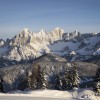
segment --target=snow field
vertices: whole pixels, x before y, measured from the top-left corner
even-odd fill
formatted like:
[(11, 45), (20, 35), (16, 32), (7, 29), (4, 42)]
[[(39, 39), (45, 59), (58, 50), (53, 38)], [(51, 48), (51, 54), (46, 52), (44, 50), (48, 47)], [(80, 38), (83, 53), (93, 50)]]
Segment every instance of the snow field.
[(65, 91), (51, 90), (42, 90), (28, 91), (22, 91), (16, 90), (18, 91), (13, 91), (6, 94), (1, 93), (0, 96), (0, 97), (3, 96), (14, 96), (15, 97), (16, 96), (21, 97), (19, 96), (24, 97), (31, 97), (44, 98), (44, 97), (47, 98), (56, 98), (70, 100), (75, 100), (73, 99), (78, 100), (100, 100), (100, 97), (97, 97), (95, 96), (93, 91), (91, 90), (79, 90), (69, 91)]

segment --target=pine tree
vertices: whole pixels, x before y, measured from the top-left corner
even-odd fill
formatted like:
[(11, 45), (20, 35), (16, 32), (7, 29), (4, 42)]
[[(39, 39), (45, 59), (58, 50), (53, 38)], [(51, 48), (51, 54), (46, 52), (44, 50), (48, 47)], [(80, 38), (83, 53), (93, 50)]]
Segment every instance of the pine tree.
[(34, 68), (33, 66), (32, 72), (28, 72), (28, 76), (27, 74), (28, 78), (27, 77), (28, 80), (28, 88), (29, 90), (40, 89), (46, 89), (46, 81), (45, 68), (43, 70), (39, 64), (34, 64)]
[(29, 72), (28, 75), (28, 88), (29, 90), (33, 90), (33, 84), (32, 80), (33, 76), (32, 78), (32, 72)]
[(42, 89), (46, 89), (47, 88), (46, 79), (45, 68), (44, 68), (41, 73), (41, 77), (42, 85)]
[(37, 74), (38, 72), (36, 80), (36, 89), (45, 89), (46, 87), (46, 83), (45, 70), (42, 70), (40, 66), (41, 65), (38, 65), (38, 69)]
[(78, 88), (79, 87), (80, 79), (78, 73), (76, 64), (74, 62), (74, 67), (72, 73), (72, 87), (74, 88)]
[(41, 79), (42, 75), (41, 77), (41, 70), (40, 72), (41, 68), (39, 64), (37, 68), (37, 72), (36, 85), (36, 89), (41, 89), (42, 87), (42, 83)]
[(3, 79), (0, 79), (0, 92), (4, 93), (3, 84), (4, 83)]
[(67, 86), (65, 78), (62, 78), (62, 90), (67, 90)]
[(57, 74), (55, 77), (55, 89), (60, 90), (62, 89), (62, 81), (59, 75)]
[(68, 72), (71, 72), (67, 69), (66, 68), (64, 75), (64, 76), (62, 80), (62, 89), (64, 90), (68, 90), (70, 87), (70, 81), (71, 83), (70, 78), (70, 73)]
[(93, 86), (93, 90), (98, 94), (100, 94), (100, 67), (97, 71), (96, 75), (94, 79)]
[(70, 70), (66, 70), (65, 75), (66, 86), (66, 90), (67, 88), (68, 90), (72, 88), (72, 75)]
[(27, 80), (28, 78), (28, 89), (30, 90), (34, 90), (38, 87), (36, 86), (37, 84), (38, 69), (38, 64), (34, 64), (34, 65), (33, 69), (29, 72), (28, 73), (27, 77), (28, 76)]

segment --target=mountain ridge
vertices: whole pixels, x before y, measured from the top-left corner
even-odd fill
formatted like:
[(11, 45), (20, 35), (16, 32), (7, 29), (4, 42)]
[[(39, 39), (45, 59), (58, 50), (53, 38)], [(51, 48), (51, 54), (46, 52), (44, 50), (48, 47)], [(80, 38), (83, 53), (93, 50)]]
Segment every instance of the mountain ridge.
[(99, 55), (100, 53), (100, 33), (81, 34), (81, 33), (76, 30), (74, 32), (66, 33), (65, 34), (64, 30), (58, 27), (56, 28), (50, 32), (48, 32), (43, 29), (42, 28), (39, 32), (35, 33), (31, 31), (27, 28), (25, 28), (17, 35), (11, 39), (8, 39), (6, 42), (1, 39), (0, 42), (0, 56), (6, 58), (10, 60), (17, 60), (15, 61), (25, 60), (34, 59), (44, 54), (45, 53), (51, 53), (56, 54), (62, 56), (70, 56), (71, 59), (69, 60), (85, 60), (89, 58), (90, 58), (95, 55)]

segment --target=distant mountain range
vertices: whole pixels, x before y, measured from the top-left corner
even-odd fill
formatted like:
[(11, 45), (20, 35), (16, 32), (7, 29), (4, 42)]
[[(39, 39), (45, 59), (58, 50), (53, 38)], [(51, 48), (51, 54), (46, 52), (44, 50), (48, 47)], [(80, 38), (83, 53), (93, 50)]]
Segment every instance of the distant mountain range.
[(86, 33), (82, 34), (76, 30), (76, 31), (68, 33), (64, 32), (64, 30), (57, 27), (53, 31), (49, 32), (48, 32), (43, 29), (40, 32), (36, 33), (35, 33), (31, 31), (27, 28), (23, 29), (20, 33), (11, 39), (8, 39), (5, 41), (1, 39), (0, 42), (0, 56), (5, 59), (18, 61), (25, 60), (29, 60), (34, 59), (46, 53), (50, 53), (59, 55), (65, 57), (70, 61), (72, 61), (76, 60), (83, 61), (92, 58), (93, 56), (100, 55), (100, 33)]

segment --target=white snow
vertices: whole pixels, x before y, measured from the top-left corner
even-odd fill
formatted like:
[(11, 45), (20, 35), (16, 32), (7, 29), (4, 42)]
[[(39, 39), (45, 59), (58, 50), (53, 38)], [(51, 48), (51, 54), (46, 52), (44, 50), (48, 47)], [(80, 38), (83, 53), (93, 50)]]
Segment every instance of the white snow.
[(93, 91), (89, 90), (85, 90), (81, 91), (78, 95), (78, 99), (81, 100), (97, 100), (97, 98), (94, 93)]
[(69, 67), (73, 67), (72, 66), (70, 63), (67, 63), (68, 68)]
[(84, 41), (82, 41), (86, 44), (89, 44), (90, 43), (88, 39), (84, 39)]
[(76, 53), (77, 52), (73, 51), (69, 54), (74, 55), (76, 55)]
[(78, 48), (79, 44), (79, 43), (67, 42), (67, 46), (72, 50), (76, 50)]
[(67, 42), (61, 41), (59, 41), (57, 42), (52, 45), (48, 45), (48, 47), (51, 51), (52, 52), (55, 54), (62, 55), (67, 54), (69, 50), (72, 51), (73, 51), (77, 49), (79, 45), (79, 43)]
[(61, 51), (63, 49), (65, 49), (63, 48), (67, 46), (66, 42), (62, 42), (60, 41), (56, 43), (55, 43), (52, 45), (48, 45), (48, 48), (52, 51)]
[(2, 93), (0, 93), (0, 97), (3, 96), (12, 96), (16, 97), (14, 96), (23, 97), (31, 97), (42, 98), (46, 97), (44, 98), (53, 98), (51, 99), (56, 98), (58, 98), (62, 100), (64, 99), (69, 100), (100, 100), (100, 97), (97, 97), (95, 96), (93, 91), (91, 90), (86, 90), (76, 89), (78, 90), (69, 91), (65, 91), (51, 90), (41, 90), (27, 91), (21, 91), (19, 90), (10, 92), (6, 94)]
[(28, 91), (24, 91), (16, 90), (18, 91), (13, 91), (6, 94), (1, 93), (0, 96), (23, 96), (36, 97), (42, 97), (55, 98), (72, 98), (72, 96), (70, 92), (66, 91), (50, 90), (40, 90)]
[(29, 29), (28, 28), (24, 28), (22, 32), (25, 34), (28, 34), (29, 33)]
[(0, 46), (3, 46), (4, 45), (4, 41), (2, 39), (0, 42)]
[[(66, 100), (66, 97), (65, 99), (59, 98), (54, 98), (42, 97), (30, 97), (18, 96), (0, 96), (0, 100)], [(67, 98), (67, 100), (75, 100), (77, 99), (73, 99)]]
[(100, 48), (98, 48), (94, 53), (94, 55), (96, 55), (100, 54)]
[(22, 60), (21, 59), (21, 56), (19, 55), (17, 47), (15, 47), (8, 53), (11, 54), (7, 57), (10, 59), (14, 60), (14, 59), (18, 61)]

